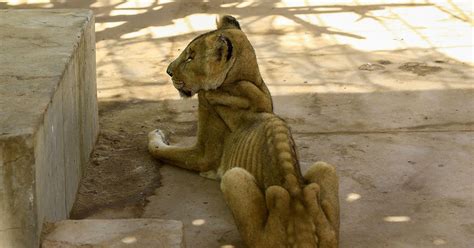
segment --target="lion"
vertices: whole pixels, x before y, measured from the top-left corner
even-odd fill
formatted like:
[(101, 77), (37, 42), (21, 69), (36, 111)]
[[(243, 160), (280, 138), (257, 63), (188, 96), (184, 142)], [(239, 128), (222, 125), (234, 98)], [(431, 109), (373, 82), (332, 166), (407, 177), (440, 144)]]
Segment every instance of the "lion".
[(167, 69), (175, 87), (183, 98), (198, 94), (198, 121), (197, 142), (192, 147), (179, 147), (170, 145), (162, 131), (157, 129), (149, 133), (149, 152), (157, 159), (168, 164), (199, 172), (203, 176), (221, 181), (221, 189), (243, 240), (251, 248), (317, 247), (322, 248), (338, 247), (339, 221), (338, 178), (334, 167), (322, 162), (318, 162), (310, 167), (304, 176), (301, 172), (294, 143), (289, 127), (285, 121), (273, 113), (273, 103), (270, 93), (259, 72), (255, 51), (235, 18), (231, 16), (223, 16), (217, 23), (217, 29), (196, 37), (170, 65)]

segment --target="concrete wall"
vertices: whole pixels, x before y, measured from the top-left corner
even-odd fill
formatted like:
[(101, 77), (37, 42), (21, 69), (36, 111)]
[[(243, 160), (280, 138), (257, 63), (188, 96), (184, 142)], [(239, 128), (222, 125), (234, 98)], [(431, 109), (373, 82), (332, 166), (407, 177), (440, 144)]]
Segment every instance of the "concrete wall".
[(95, 50), (94, 21), (92, 13), (87, 10), (2, 10), (0, 14), (0, 42), (5, 49), (0, 49), (0, 247), (38, 247), (41, 228), (44, 222), (51, 222), (67, 218), (74, 202), (76, 193), (83, 169), (90, 155), (98, 133), (98, 116), (95, 71)]

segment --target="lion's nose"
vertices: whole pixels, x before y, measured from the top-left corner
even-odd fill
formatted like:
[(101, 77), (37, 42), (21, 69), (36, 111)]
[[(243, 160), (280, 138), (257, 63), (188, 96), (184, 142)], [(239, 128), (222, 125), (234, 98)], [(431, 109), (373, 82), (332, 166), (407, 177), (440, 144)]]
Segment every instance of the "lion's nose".
[(173, 74), (170, 67), (168, 67), (166, 71), (169, 76), (172, 77), (173, 75)]

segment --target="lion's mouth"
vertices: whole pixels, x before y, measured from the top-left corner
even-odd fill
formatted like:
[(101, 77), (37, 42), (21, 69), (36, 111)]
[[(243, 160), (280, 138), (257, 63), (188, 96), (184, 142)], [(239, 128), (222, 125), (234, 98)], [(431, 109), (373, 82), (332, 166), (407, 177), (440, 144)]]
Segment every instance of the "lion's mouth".
[(185, 88), (185, 83), (183, 81), (177, 80), (172, 80), (173, 82), (174, 87), (177, 89), (181, 97), (192, 97), (193, 94), (192, 91)]
[(192, 92), (184, 89), (178, 89), (179, 93), (181, 97), (192, 97), (193, 93), (192, 95)]
[(185, 83), (182, 81), (176, 80), (172, 80), (174, 85), (176, 89), (180, 90), (181, 89), (185, 86)]

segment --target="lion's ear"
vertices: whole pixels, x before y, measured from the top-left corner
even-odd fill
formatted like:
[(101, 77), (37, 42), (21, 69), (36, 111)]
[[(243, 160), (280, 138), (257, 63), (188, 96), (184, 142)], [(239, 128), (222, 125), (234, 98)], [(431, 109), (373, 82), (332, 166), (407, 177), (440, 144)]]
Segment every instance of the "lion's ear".
[(230, 39), (224, 35), (223, 34), (219, 34), (217, 38), (217, 47), (216, 45), (217, 51), (217, 55), (219, 59), (220, 60), (224, 58), (227, 60), (225, 61), (229, 61), (233, 55), (233, 45)]
[(217, 18), (216, 21), (217, 29), (241, 29), (240, 26), (239, 22), (233, 17), (229, 15), (223, 15), (225, 16), (220, 16), (218, 20)]

